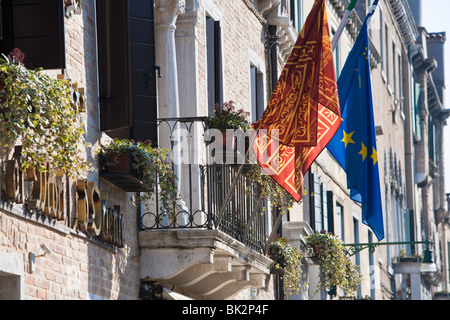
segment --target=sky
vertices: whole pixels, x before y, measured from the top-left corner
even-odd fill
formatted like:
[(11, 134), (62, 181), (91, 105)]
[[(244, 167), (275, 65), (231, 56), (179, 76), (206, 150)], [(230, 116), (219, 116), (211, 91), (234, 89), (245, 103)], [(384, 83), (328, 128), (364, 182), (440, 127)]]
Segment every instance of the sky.
[[(450, 0), (423, 0), (422, 8), (423, 12), (422, 15), (423, 27), (425, 27), (428, 32), (440, 32), (445, 31), (447, 39), (445, 46), (445, 63), (446, 91), (444, 99), (444, 109), (450, 109), (450, 15), (449, 17), (450, 9)], [(446, 171), (445, 175), (446, 183), (446, 192), (450, 194), (450, 118), (446, 120), (448, 124), (445, 128), (444, 146), (445, 152), (445, 165)]]

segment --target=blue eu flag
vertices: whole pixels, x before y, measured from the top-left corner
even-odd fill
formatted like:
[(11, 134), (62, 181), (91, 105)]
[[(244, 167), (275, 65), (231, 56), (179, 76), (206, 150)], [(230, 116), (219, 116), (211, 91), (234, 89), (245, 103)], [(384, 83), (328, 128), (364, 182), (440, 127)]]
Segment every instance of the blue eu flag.
[(369, 55), (369, 45), (367, 29), (368, 24), (379, 0), (375, 0), (362, 26), (354, 46), (348, 57), (337, 84), (341, 109), (342, 121), (340, 128), (327, 147), (330, 152), (342, 166), (347, 175), (347, 186), (350, 190), (352, 199), (362, 203), (362, 216), (363, 222), (370, 227), (380, 241), (384, 238), (384, 232), (378, 161), (373, 109)]

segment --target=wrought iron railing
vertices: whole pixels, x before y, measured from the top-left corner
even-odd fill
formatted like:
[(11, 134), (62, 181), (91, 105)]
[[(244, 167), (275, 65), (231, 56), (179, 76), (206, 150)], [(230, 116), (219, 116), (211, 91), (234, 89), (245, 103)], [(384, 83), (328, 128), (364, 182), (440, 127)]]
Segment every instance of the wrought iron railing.
[[(217, 153), (206, 140), (208, 127), (206, 118), (184, 118), (179, 119), (160, 119), (159, 127), (166, 126), (164, 137), (171, 137), (171, 145), (176, 146), (175, 136), (182, 139), (182, 156), (186, 161), (177, 169), (180, 181), (182, 204), (178, 205), (173, 216), (169, 216), (166, 212), (162, 212), (156, 202), (147, 207), (143, 207), (143, 212), (141, 220), (141, 229), (147, 230), (189, 228), (218, 229), (240, 241), (253, 250), (263, 253), (267, 252), (267, 215), (265, 214), (266, 200), (262, 195), (259, 187), (247, 177), (247, 173), (253, 165), (246, 163), (219, 163), (211, 161), (211, 155)], [(228, 149), (227, 154), (236, 152)]]

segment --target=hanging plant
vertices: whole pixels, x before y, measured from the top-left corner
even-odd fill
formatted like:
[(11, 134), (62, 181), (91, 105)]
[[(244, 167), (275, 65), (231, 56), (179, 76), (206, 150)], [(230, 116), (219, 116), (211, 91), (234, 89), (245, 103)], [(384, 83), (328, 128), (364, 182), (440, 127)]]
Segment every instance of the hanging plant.
[(17, 142), (21, 143), (22, 169), (33, 167), (43, 171), (47, 169), (52, 172), (64, 172), (71, 176), (82, 175), (87, 168), (86, 160), (81, 156), (79, 147), (85, 143), (83, 130), (78, 111), (71, 104), (70, 89), (64, 81), (51, 78), (39, 69), (33, 70), (29, 69), (23, 64), (26, 60), (24, 54), (15, 48), (8, 57), (4, 56), (0, 60), (0, 146), (8, 148), (12, 146)]
[(343, 241), (336, 236), (324, 231), (313, 233), (306, 238), (306, 243), (309, 249), (312, 253), (315, 259), (319, 265), (321, 276), (318, 289), (330, 289), (336, 286), (343, 290), (345, 296), (354, 293), (358, 288), (361, 282), (361, 276), (358, 267), (352, 263), (346, 255)]
[[(295, 199), (282, 187), (268, 175), (263, 172), (261, 167), (257, 164), (251, 166), (250, 170), (246, 174), (247, 178), (252, 182), (257, 184), (261, 189), (262, 192), (261, 196), (267, 197), (270, 202), (270, 205), (276, 207), (283, 213), (287, 212), (295, 203)], [(247, 188), (247, 194), (252, 192), (251, 188)]]
[(162, 211), (174, 218), (175, 212), (175, 205), (178, 198), (178, 192), (175, 186), (176, 177), (172, 167), (168, 161), (169, 150), (152, 146), (152, 142), (148, 140), (144, 142), (138, 141), (131, 139), (113, 139), (110, 143), (102, 147), (101, 151), (102, 165), (106, 167), (114, 166), (118, 164), (120, 155), (129, 153), (133, 161), (132, 164), (133, 168), (141, 173), (141, 180), (146, 191), (140, 199), (142, 201), (149, 200), (155, 193), (159, 185), (160, 206)]
[(286, 295), (301, 294), (306, 287), (302, 265), (302, 261), (305, 257), (300, 248), (294, 247), (288, 244), (285, 238), (281, 237), (279, 235), (274, 238), (271, 244), (268, 255), (274, 262), (272, 268), (276, 274), (280, 270), (283, 278), (284, 291)]

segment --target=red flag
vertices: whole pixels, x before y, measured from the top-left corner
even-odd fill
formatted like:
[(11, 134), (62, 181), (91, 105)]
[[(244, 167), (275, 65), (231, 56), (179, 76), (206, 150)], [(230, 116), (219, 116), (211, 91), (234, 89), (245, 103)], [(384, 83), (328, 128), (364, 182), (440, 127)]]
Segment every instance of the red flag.
[(259, 131), (253, 147), (262, 168), (277, 182), (298, 201), (302, 198), (303, 182), (304, 175), (310, 166), (332, 138), (339, 128), (341, 120), (336, 80), (325, 4), (325, 0), (316, 0), (300, 34), (289, 58), (281, 74), (276, 87), (260, 120), (253, 124), (253, 128)]

